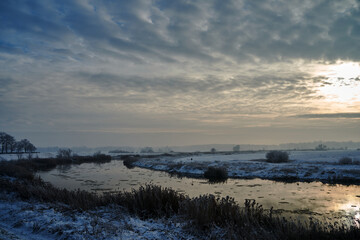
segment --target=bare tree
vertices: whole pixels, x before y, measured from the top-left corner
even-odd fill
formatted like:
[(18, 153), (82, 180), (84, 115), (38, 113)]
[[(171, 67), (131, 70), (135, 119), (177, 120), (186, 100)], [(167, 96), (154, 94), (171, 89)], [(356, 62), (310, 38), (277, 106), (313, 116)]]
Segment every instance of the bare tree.
[(10, 146), (14, 144), (15, 142), (15, 141), (14, 137), (6, 133), (3, 133), (1, 137), (2, 147), (2, 152), (3, 154), (5, 150), (5, 154), (6, 153), (10, 152), (11, 148)]
[(22, 142), (21, 141), (17, 141), (19, 142), (16, 142), (16, 152), (19, 153), (23, 152), (24, 151), (24, 147)]
[(152, 147), (145, 147), (143, 148), (142, 148), (140, 152), (143, 153), (153, 153), (154, 152)]
[(20, 142), (23, 147), (23, 149), (25, 153), (29, 151), (29, 150), (28, 147), (29, 149), (29, 144), (31, 144), (29, 140), (25, 139), (22, 139)]
[(12, 153), (16, 151), (16, 147), (17, 143), (15, 139), (16, 138), (11, 137), (13, 138), (9, 141), (9, 146), (11, 154)]
[(233, 147), (233, 151), (235, 152), (239, 152), (240, 150), (240, 145), (237, 145)]
[(57, 153), (57, 156), (55, 156), (59, 159), (71, 159), (72, 155), (72, 150), (70, 149), (59, 149)]
[(36, 151), (36, 147), (28, 140), (26, 139), (22, 139), (22, 140), (17, 142), (14, 137), (4, 132), (0, 132), (0, 137), (1, 153), (12, 153), (17, 152), (15, 153), (25, 152), (29, 152), (31, 153)]
[(1, 149), (1, 153), (4, 153), (5, 147), (5, 137), (6, 133), (4, 132), (0, 132), (0, 139)]

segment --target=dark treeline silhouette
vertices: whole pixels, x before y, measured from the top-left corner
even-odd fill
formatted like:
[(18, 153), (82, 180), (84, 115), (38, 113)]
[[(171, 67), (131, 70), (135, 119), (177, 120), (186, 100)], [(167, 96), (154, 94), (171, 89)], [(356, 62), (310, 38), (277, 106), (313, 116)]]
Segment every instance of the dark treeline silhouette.
[(36, 147), (28, 140), (27, 139), (23, 139), (19, 141), (16, 141), (14, 137), (4, 132), (0, 132), (0, 140), (1, 152), (2, 154), (7, 153), (31, 153), (36, 151)]

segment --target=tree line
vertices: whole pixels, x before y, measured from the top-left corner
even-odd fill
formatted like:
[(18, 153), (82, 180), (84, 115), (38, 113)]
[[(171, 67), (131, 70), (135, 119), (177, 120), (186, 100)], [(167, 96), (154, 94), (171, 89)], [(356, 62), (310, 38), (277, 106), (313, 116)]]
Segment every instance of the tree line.
[(28, 140), (27, 139), (23, 139), (19, 141), (16, 141), (14, 137), (4, 132), (0, 132), (0, 138), (1, 152), (2, 154), (9, 153), (32, 153), (36, 151), (36, 147)]

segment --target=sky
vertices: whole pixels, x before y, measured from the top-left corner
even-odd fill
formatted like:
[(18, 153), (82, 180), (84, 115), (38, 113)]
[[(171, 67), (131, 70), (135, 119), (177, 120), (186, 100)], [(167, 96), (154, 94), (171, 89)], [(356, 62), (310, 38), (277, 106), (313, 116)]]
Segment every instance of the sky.
[(360, 141), (360, 2), (355, 0), (332, 1), (314, 0), (295, 1), (213, 0), (106, 1), (76, 0), (0, 0), (0, 130), (11, 134), (18, 139), (27, 138), (37, 146), (161, 146), (203, 144), (272, 144), (321, 140), (326, 141)]

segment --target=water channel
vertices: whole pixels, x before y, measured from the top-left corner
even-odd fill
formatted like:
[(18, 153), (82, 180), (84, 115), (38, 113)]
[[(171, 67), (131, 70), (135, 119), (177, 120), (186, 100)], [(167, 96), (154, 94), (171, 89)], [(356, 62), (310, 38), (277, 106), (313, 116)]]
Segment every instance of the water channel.
[(139, 168), (127, 169), (121, 160), (114, 160), (108, 163), (102, 164), (85, 163), (85, 164), (59, 167), (53, 170), (39, 173), (42, 179), (53, 184), (55, 186), (71, 190), (80, 189), (99, 193), (106, 192), (127, 191), (145, 184), (153, 184), (171, 188), (192, 197), (196, 197), (205, 194), (212, 194), (221, 197), (229, 196), (234, 198), (241, 206), (246, 199), (254, 199), (266, 209), (273, 208), (278, 210), (284, 214), (291, 214), (296, 217), (303, 218), (313, 217), (331, 222), (342, 220), (351, 221), (360, 220), (360, 186), (356, 185), (324, 184), (320, 182), (307, 182), (288, 183), (257, 179), (229, 179), (223, 183), (210, 184), (207, 180), (191, 178), (181, 178), (170, 176), (169, 173)]

